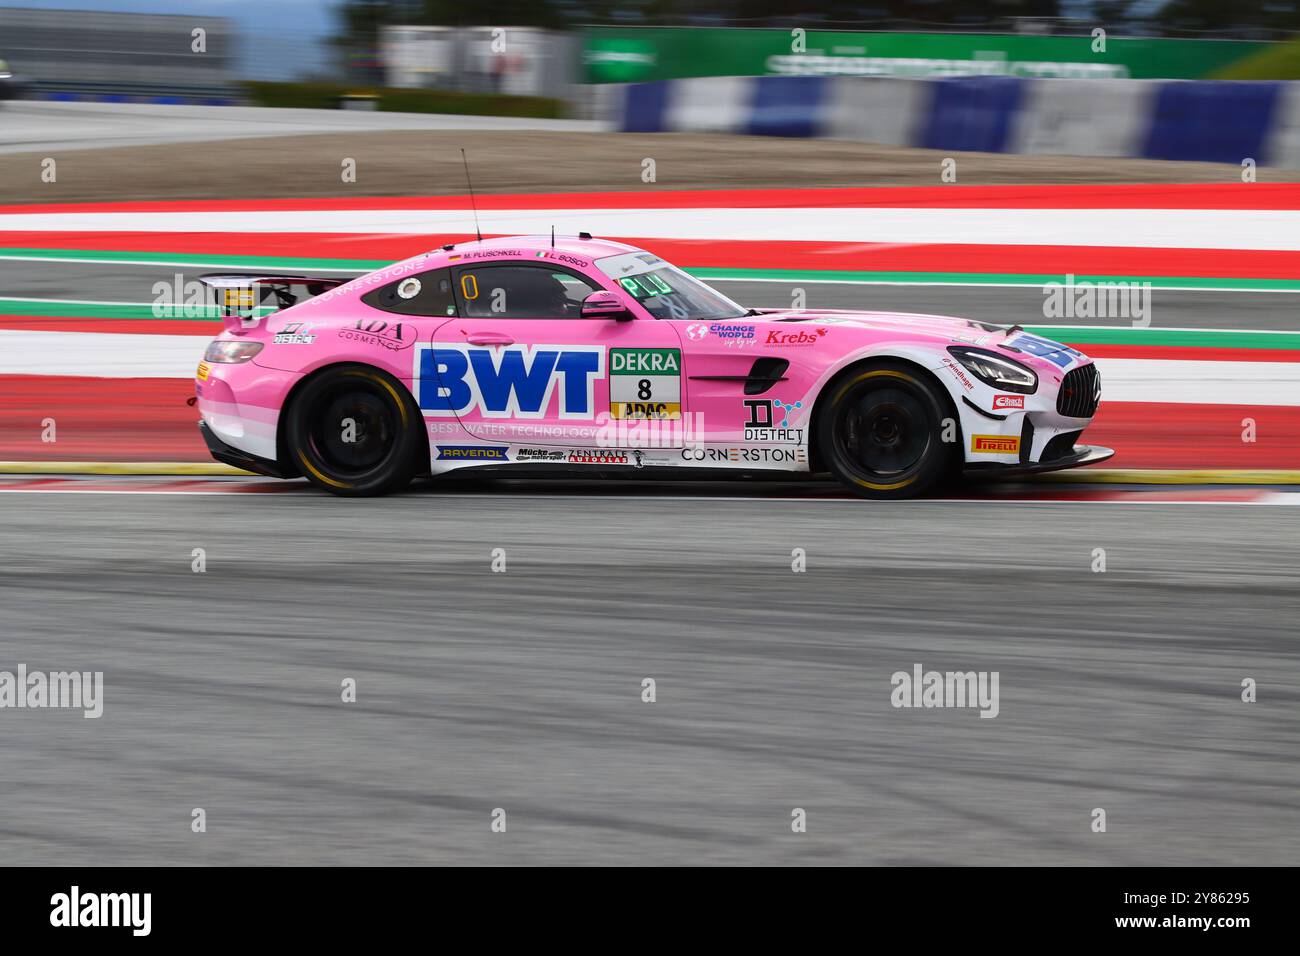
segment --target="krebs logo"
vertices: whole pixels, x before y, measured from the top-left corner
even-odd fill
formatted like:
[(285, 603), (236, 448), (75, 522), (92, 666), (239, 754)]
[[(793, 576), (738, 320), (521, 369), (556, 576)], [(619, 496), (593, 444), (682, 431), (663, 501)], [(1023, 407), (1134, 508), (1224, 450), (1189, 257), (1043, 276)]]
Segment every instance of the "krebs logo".
[(340, 339), (361, 344), (383, 347), (394, 351), (406, 348), (414, 344), (416, 337), (415, 328), (408, 323), (394, 322), (377, 319), (361, 319), (351, 326), (338, 331)]
[(429, 416), (461, 415), (476, 411), (486, 418), (546, 418), (554, 396), (558, 390), (558, 418), (590, 419), (594, 417), (593, 385), (604, 373), (604, 348), (593, 346), (552, 346), (548, 345), (477, 348), (464, 344), (435, 344), (417, 348), (415, 367), (418, 405)]
[(799, 329), (794, 331), (778, 330), (769, 330), (764, 344), (769, 345), (800, 346), (810, 346), (815, 344), (828, 333), (826, 328), (819, 328), (814, 331)]

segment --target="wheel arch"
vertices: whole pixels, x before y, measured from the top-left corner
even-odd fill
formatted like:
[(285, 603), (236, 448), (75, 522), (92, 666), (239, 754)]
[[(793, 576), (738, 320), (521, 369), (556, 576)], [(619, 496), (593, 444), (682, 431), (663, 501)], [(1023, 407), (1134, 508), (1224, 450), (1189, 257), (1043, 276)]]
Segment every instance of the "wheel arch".
[[(332, 362), (319, 366), (303, 376), (291, 387), (282, 404), (276, 430), (276, 447), (277, 463), (287, 477), (298, 477), (303, 474), (289, 451), (287, 443), (288, 430), (286, 426), (287, 418), (292, 413), (295, 403), (307, 384), (327, 372), (343, 367), (362, 367), (381, 373), (397, 382), (418, 412), (419, 406), (408, 381), (395, 376), (390, 371), (372, 363), (354, 360)], [(423, 449), (423, 462), (429, 462), (428, 428), (423, 426), (423, 416), (421, 415), (420, 439)], [(427, 465), (419, 473), (427, 474)]]
[(825, 465), (818, 447), (818, 437), (821, 419), (830, 405), (830, 398), (836, 389), (846, 378), (875, 366), (886, 365), (903, 365), (914, 371), (918, 378), (932, 385), (943, 398), (948, 412), (956, 424), (959, 448), (963, 441), (961, 416), (951, 390), (932, 370), (928, 368), (914, 355), (887, 352), (876, 353), (851, 360), (833, 372), (816, 393), (808, 421), (809, 463), (810, 470), (814, 472), (825, 471)]

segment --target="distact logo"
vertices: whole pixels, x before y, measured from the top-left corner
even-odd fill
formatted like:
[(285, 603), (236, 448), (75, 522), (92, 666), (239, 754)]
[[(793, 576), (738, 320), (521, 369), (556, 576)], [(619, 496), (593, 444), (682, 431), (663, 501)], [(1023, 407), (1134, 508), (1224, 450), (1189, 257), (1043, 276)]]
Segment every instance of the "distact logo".
[(510, 418), (533, 419), (548, 417), (553, 400), (558, 400), (558, 419), (594, 419), (594, 381), (604, 376), (604, 348), (593, 346), (553, 346), (549, 345), (479, 348), (464, 344), (435, 344), (418, 347), (415, 358), (416, 398), (422, 410), (429, 416), (456, 416), (476, 411), (486, 418)]

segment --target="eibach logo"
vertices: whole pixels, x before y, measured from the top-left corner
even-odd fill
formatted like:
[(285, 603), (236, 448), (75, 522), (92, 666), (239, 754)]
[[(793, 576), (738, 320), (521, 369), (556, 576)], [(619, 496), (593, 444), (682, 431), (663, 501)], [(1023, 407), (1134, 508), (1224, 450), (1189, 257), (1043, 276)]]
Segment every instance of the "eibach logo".
[(1024, 396), (1016, 395), (995, 395), (993, 401), (993, 409), (1024, 409)]

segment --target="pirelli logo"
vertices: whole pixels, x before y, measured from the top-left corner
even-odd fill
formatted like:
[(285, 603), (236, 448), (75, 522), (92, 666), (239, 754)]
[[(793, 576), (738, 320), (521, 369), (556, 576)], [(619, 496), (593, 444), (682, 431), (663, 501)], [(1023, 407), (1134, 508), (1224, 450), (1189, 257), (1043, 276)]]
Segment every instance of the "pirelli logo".
[(1015, 436), (981, 435), (976, 434), (971, 437), (971, 452), (976, 453), (1001, 454), (1018, 454), (1020, 449), (1020, 438)]
[(207, 362), (200, 362), (197, 367), (196, 374), (196, 378), (201, 381), (205, 381), (209, 378), (210, 367)]
[(224, 292), (224, 305), (228, 309), (252, 308), (256, 303), (254, 290), (247, 288), (226, 288)]

